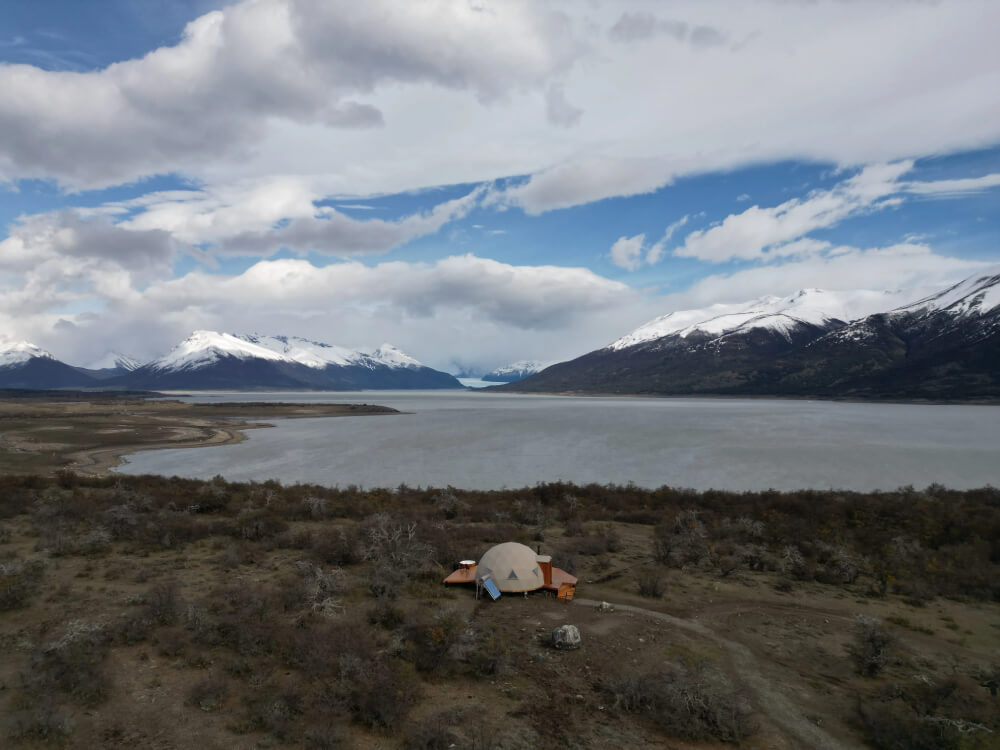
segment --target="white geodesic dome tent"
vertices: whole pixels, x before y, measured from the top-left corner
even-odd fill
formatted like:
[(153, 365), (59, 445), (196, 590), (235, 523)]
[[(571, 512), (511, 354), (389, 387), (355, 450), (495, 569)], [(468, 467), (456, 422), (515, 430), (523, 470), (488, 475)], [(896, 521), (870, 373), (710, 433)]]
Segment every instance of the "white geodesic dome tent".
[(501, 592), (510, 593), (532, 591), (540, 588), (545, 584), (544, 575), (539, 565), (537, 553), (526, 545), (514, 542), (505, 542), (492, 547), (483, 556), (476, 569), (476, 581), (479, 586), (488, 577), (493, 581)]

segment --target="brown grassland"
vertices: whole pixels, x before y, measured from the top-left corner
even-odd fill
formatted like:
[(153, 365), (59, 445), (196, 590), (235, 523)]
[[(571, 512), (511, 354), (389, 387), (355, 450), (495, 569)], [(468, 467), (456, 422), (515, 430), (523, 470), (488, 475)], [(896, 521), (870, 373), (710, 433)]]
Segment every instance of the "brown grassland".
[[(28, 747), (560, 748), (564, 747), (993, 748), (1000, 733), (997, 688), (1000, 672), (1000, 491), (901, 490), (893, 493), (711, 493), (558, 484), (505, 492), (418, 489), (370, 490), (192, 481), (157, 477), (83, 477), (64, 471), (53, 477), (0, 477), (0, 735), (4, 744)], [(577, 600), (567, 605), (544, 593), (477, 602), (472, 591), (439, 583), (455, 561), (511, 539), (539, 546), (581, 577)], [(578, 651), (555, 651), (547, 641), (553, 626), (576, 624), (584, 640)]]

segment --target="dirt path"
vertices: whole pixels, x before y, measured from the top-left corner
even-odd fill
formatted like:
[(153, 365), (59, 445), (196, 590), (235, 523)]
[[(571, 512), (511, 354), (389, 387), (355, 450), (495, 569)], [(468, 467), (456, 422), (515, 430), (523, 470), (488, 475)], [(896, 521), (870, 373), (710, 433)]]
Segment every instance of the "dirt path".
[[(747, 646), (722, 637), (701, 623), (676, 617), (660, 612), (630, 605), (611, 602), (616, 610), (640, 614), (697, 634), (711, 640), (726, 651), (739, 677), (754, 693), (758, 709), (767, 716), (801, 747), (814, 748), (818, 750), (841, 750), (844, 746), (842, 741), (834, 737), (802, 716), (799, 710), (764, 674), (764, 667)], [(576, 604), (587, 606), (600, 606), (599, 601), (580, 598), (574, 600)]]

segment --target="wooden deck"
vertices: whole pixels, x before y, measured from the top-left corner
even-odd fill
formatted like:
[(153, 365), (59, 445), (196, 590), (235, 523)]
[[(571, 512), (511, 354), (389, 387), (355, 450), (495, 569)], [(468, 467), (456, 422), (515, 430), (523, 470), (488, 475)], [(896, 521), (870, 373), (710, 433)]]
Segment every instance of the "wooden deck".
[[(552, 571), (552, 580), (550, 584), (546, 584), (538, 588), (558, 592), (561, 584), (567, 583), (574, 586), (578, 583), (578, 578), (559, 568), (553, 566)], [(474, 584), (476, 580), (476, 568), (459, 568), (445, 578), (443, 582), (447, 584), (466, 584), (470, 583)]]

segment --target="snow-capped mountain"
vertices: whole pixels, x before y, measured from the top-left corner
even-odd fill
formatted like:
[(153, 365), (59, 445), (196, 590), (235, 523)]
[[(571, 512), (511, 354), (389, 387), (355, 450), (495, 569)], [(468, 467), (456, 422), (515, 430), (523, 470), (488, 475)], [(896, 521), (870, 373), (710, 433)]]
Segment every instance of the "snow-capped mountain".
[(0, 343), (0, 387), (32, 389), (79, 387), (94, 384), (93, 378), (64, 363), (57, 360), (48, 352), (29, 342), (22, 341), (14, 343)]
[(84, 369), (95, 371), (111, 372), (115, 374), (130, 372), (141, 366), (141, 362), (133, 358), (113, 350), (109, 350), (100, 358), (85, 366)]
[(861, 292), (828, 292), (809, 288), (787, 297), (765, 297), (746, 303), (675, 312), (655, 319), (605, 347), (503, 388), (520, 391), (639, 393), (703, 393), (936, 398), (956, 399), (1000, 397), (1000, 266), (932, 294)]
[(891, 311), (895, 314), (916, 314), (940, 311), (946, 312), (956, 317), (983, 316), (995, 311), (1000, 305), (1000, 264), (976, 275), (970, 277), (942, 291), (923, 298), (911, 304)]
[(351, 389), (378, 388), (438, 388), (461, 387), (452, 376), (429, 368), (390, 344), (384, 344), (373, 352), (363, 352), (292, 336), (244, 335), (200, 330), (193, 333), (164, 356), (146, 364), (118, 380), (129, 387), (198, 389), (265, 388)]
[(608, 348), (617, 351), (672, 335), (685, 339), (694, 334), (717, 337), (758, 328), (773, 331), (786, 338), (803, 325), (825, 330), (839, 327), (848, 322), (890, 309), (915, 297), (914, 293), (860, 290), (852, 291), (832, 291), (808, 288), (787, 297), (765, 296), (747, 303), (717, 304), (706, 308), (673, 312), (650, 321), (612, 343)]
[(497, 368), (483, 375), (481, 379), (485, 381), (496, 382), (515, 382), (529, 376), (537, 373), (549, 366), (553, 362), (543, 362), (535, 360), (519, 360), (519, 361)]
[(165, 356), (148, 364), (153, 369), (163, 371), (176, 371), (201, 368), (225, 358), (252, 359), (300, 364), (315, 369), (321, 369), (330, 366), (362, 366), (371, 369), (380, 367), (420, 369), (423, 364), (390, 344), (384, 344), (372, 353), (363, 352), (292, 336), (266, 336), (257, 334), (241, 335), (201, 330), (194, 332)]
[(21, 342), (0, 343), (0, 368), (6, 368), (25, 364), (31, 360), (37, 358), (45, 358), (54, 360), (51, 354), (37, 346), (27, 341), (19, 341)]

